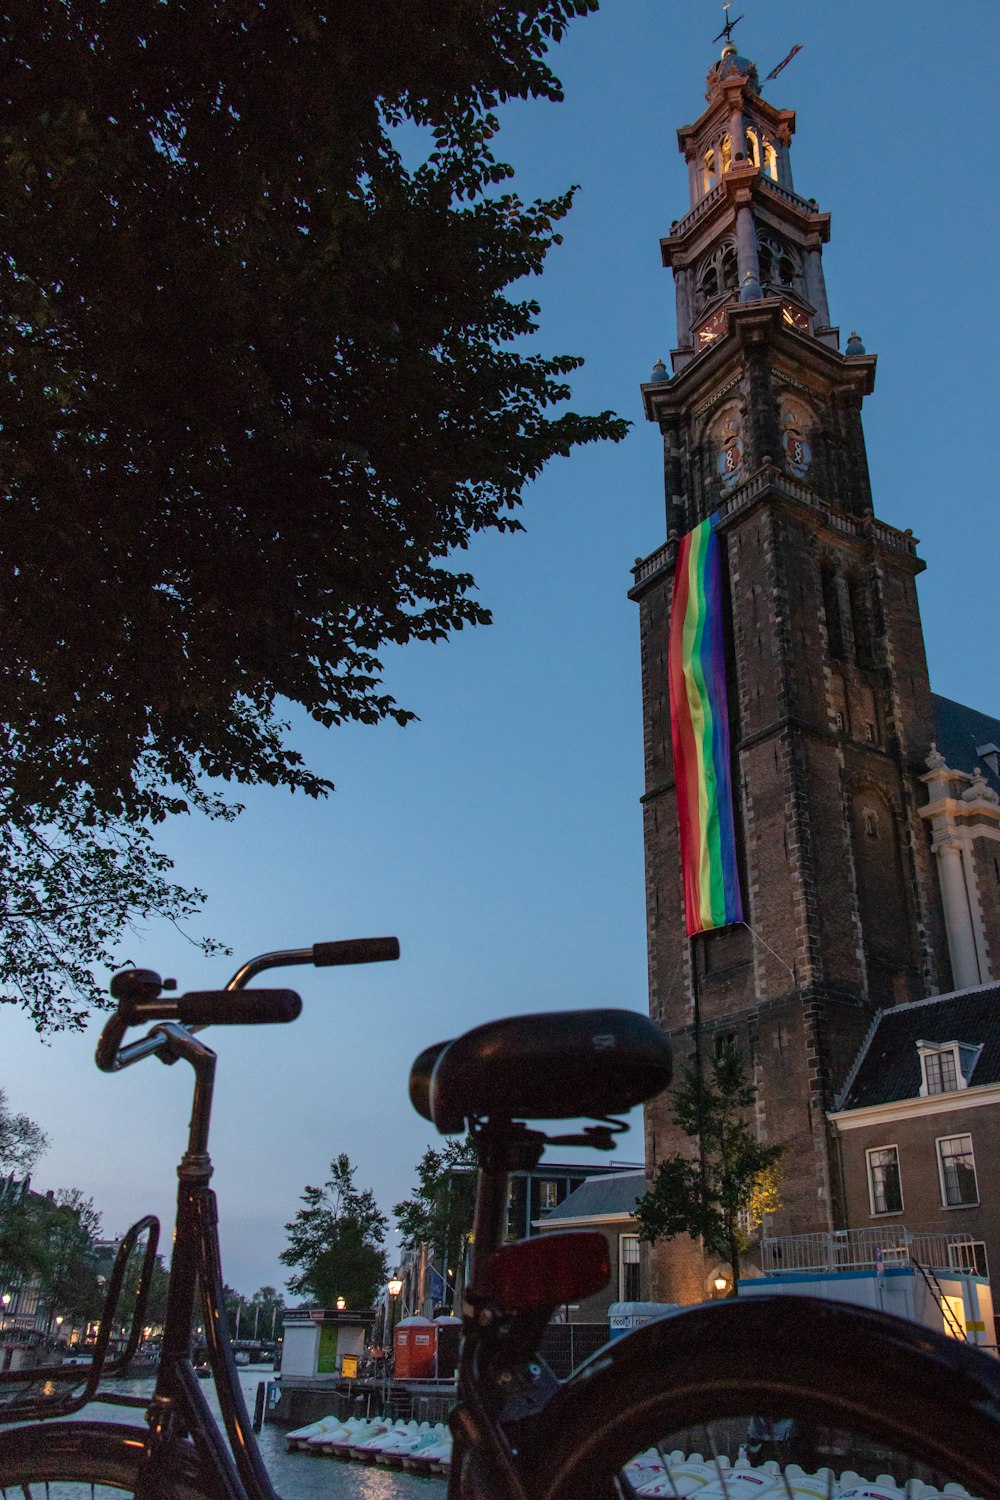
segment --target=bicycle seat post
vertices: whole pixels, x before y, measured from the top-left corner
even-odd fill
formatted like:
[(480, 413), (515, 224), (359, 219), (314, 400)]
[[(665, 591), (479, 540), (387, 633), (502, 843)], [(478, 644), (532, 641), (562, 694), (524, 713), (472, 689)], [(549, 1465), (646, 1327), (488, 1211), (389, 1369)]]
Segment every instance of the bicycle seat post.
[(512, 1170), (529, 1170), (537, 1165), (543, 1153), (545, 1140), (543, 1135), (509, 1119), (494, 1118), (477, 1127), (473, 1132), (480, 1167), (475, 1202), (472, 1252), (468, 1293), (470, 1297), (469, 1313), (474, 1314), (476, 1302), (489, 1296), (489, 1259), (505, 1240), (509, 1175)]

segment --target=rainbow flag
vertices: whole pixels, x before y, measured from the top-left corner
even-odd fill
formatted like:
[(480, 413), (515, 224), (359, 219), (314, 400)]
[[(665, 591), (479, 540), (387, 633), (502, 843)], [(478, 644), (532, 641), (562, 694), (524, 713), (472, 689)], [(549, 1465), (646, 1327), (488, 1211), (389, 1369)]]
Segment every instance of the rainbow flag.
[(736, 859), (725, 665), (720, 552), (712, 515), (679, 542), (670, 627), (668, 665), (672, 735), (688, 935), (743, 921)]

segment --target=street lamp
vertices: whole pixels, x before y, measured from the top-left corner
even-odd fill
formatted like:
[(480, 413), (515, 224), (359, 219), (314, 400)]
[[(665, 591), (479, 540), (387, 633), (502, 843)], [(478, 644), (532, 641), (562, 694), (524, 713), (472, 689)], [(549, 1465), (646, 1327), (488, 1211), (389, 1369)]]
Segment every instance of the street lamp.
[(6, 1326), (7, 1316), (12, 1298), (10, 1292), (4, 1292), (0, 1297), (0, 1307), (2, 1307), (2, 1323), (0, 1326)]
[(393, 1331), (395, 1323), (395, 1304), (401, 1293), (403, 1286), (403, 1282), (397, 1275), (387, 1282), (387, 1291), (389, 1296), (388, 1311), (388, 1327), (386, 1343), (387, 1347), (387, 1353), (391, 1352), (393, 1343)]
[(343, 1296), (336, 1298), (336, 1309), (343, 1312), (346, 1308), (346, 1300)]

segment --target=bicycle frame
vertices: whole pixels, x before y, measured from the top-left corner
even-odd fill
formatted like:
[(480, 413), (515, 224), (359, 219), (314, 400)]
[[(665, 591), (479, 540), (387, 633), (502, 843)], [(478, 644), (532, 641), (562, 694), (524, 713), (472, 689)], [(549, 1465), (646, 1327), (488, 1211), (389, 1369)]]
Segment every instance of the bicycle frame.
[[(160, 1033), (167, 1041), (166, 1058), (188, 1061), (195, 1073), (195, 1089), (187, 1150), (179, 1165), (177, 1211), (167, 1304), (156, 1385), (151, 1401), (140, 1403), (147, 1408), (150, 1434), (146, 1450), (151, 1494), (156, 1494), (155, 1472), (158, 1452), (166, 1450), (173, 1439), (189, 1435), (217, 1476), (219, 1491), (228, 1500), (277, 1500), (252, 1432), (225, 1321), (216, 1196), (208, 1184), (213, 1170), (207, 1148), (216, 1058), (212, 1050), (182, 1027), (169, 1022), (161, 1024)], [(192, 1327), (200, 1289), (210, 1367), (220, 1403), (228, 1444), (224, 1442), (202, 1392), (192, 1361)]]
[[(455, 1440), (448, 1490), (449, 1500), (467, 1500), (486, 1494), (493, 1500), (530, 1500), (532, 1486), (518, 1457), (519, 1449), (561, 1385), (538, 1355), (539, 1342), (554, 1310), (565, 1297), (541, 1300), (512, 1313), (498, 1305), (494, 1258), (505, 1242), (508, 1182), (511, 1171), (535, 1167), (543, 1154), (547, 1137), (520, 1124), (499, 1120), (474, 1128), (479, 1161), (470, 1271), (463, 1309), (463, 1335), (458, 1374), (458, 1402), (449, 1420)], [(579, 1234), (529, 1242), (536, 1265), (557, 1253), (557, 1241), (599, 1241), (605, 1255), (603, 1237)], [(566, 1288), (567, 1296), (598, 1289), (606, 1280), (601, 1267), (597, 1280)], [(516, 1245), (503, 1252), (519, 1251)]]

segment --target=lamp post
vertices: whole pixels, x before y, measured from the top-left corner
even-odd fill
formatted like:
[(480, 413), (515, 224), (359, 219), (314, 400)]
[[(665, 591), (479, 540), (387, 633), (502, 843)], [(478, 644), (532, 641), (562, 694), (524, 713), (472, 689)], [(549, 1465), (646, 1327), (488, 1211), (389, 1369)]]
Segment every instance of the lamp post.
[(0, 1328), (6, 1327), (9, 1308), (12, 1298), (10, 1292), (4, 1292), (0, 1297), (0, 1307), (2, 1307), (2, 1321), (0, 1321)]
[(336, 1309), (340, 1312), (346, 1310), (346, 1300), (343, 1296), (336, 1298)]
[(383, 1371), (384, 1375), (384, 1388), (383, 1409), (386, 1407), (391, 1376), (393, 1372), (392, 1363), (394, 1354), (393, 1343), (393, 1333), (395, 1322), (395, 1304), (402, 1290), (403, 1282), (397, 1275), (388, 1281), (386, 1289), (388, 1294), (386, 1310), (387, 1328), (384, 1349)]

